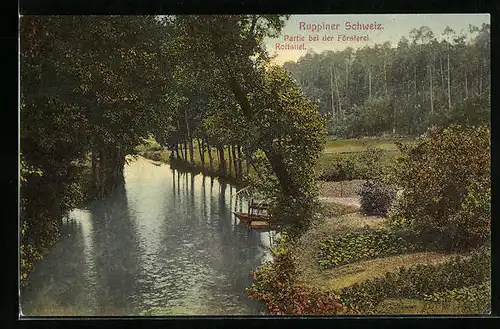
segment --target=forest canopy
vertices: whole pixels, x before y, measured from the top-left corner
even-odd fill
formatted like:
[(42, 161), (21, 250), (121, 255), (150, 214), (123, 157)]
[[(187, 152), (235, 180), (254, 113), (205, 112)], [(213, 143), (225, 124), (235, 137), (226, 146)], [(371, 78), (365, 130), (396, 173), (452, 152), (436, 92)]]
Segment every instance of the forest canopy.
[(491, 90), (490, 67), (490, 25), (484, 23), (481, 27), (469, 26), (468, 35), (458, 34), (448, 27), (443, 31), (434, 31), (425, 26), (413, 30), (395, 44), (388, 42), (358, 49), (348, 48), (342, 51), (327, 51), (320, 54), (309, 52), (296, 62), (287, 62), (283, 65), (292, 75), (309, 99), (317, 103), (321, 114), (327, 118), (329, 133), (341, 137), (357, 137), (389, 133), (403, 135), (419, 135), (434, 125), (445, 127), (451, 123), (462, 124), (488, 124), (490, 120), (490, 100)]

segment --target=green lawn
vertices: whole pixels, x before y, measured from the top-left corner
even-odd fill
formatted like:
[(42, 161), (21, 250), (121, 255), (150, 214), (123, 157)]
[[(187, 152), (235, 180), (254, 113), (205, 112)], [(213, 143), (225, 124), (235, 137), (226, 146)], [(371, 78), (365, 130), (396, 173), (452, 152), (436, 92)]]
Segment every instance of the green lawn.
[(342, 153), (359, 152), (363, 150), (367, 146), (372, 146), (380, 148), (387, 151), (398, 152), (395, 142), (400, 141), (404, 143), (409, 141), (407, 140), (394, 139), (386, 138), (370, 138), (348, 139), (331, 139), (331, 138), (327, 140), (324, 153)]

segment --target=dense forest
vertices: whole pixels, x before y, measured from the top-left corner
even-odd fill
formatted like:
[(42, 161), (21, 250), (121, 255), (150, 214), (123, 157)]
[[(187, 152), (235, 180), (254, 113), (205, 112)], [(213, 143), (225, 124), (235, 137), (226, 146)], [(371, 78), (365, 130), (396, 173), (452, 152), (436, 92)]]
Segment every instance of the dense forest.
[(444, 31), (434, 31), (425, 26), (412, 30), (407, 38), (403, 37), (395, 46), (389, 42), (359, 49), (348, 48), (342, 51), (329, 51), (318, 54), (310, 51), (296, 62), (288, 62), (283, 65), (292, 75), (308, 97), (318, 104), (320, 113), (328, 118), (328, 129), (330, 133), (339, 137), (355, 137), (388, 133), (403, 135), (415, 135), (423, 133), (429, 126), (445, 126), (451, 123), (478, 124), (489, 122), (491, 86), (490, 75), (490, 26), (484, 23), (481, 27), (469, 26), (468, 34), (458, 34), (448, 26)]

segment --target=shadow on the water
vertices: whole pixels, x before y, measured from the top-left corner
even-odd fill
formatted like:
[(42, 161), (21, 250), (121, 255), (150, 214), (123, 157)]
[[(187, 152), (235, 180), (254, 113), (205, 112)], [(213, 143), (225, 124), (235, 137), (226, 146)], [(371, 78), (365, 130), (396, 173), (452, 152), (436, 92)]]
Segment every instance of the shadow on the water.
[(138, 289), (136, 280), (141, 268), (139, 247), (136, 226), (130, 215), (125, 186), (120, 184), (108, 197), (94, 202), (89, 208), (93, 226), (99, 228), (93, 230), (94, 258), (97, 286), (96, 305), (98, 314), (102, 315), (115, 314), (133, 314), (134, 297)]
[[(84, 240), (82, 229), (82, 225), (73, 219), (69, 218), (64, 218), (62, 227), (61, 238), (51, 251), (48, 253), (32, 275), (27, 286), (21, 291), (20, 302), (22, 314), (26, 316), (61, 315), (72, 315), (73, 313), (86, 312), (85, 303), (85, 284), (84, 271), (85, 267)], [(58, 266), (63, 262), (66, 266)]]
[(252, 283), (250, 272), (260, 264), (266, 251), (265, 233), (249, 230), (246, 226), (236, 224), (232, 209), (244, 210), (248, 201), (236, 194), (236, 188), (211, 177), (171, 170), (166, 166), (155, 166), (146, 162), (138, 162), (126, 168), (126, 184), (119, 186), (105, 198), (91, 202), (85, 210), (75, 209), (63, 227), (63, 237), (35, 271), (31, 282), (22, 293), (23, 309), (25, 315), (111, 315), (172, 314), (217, 315), (257, 314), (261, 307), (259, 303), (249, 300), (244, 289)]

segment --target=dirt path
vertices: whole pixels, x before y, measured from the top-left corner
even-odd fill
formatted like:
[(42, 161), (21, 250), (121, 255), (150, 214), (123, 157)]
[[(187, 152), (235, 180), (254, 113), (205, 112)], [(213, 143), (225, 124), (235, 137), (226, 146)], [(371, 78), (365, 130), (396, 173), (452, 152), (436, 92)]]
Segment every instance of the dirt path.
[[(376, 229), (385, 226), (386, 218), (371, 216), (365, 216), (358, 211), (349, 213), (339, 216), (325, 217), (323, 221), (318, 223), (302, 236), (295, 250), (296, 263), (300, 273), (298, 280), (304, 284), (326, 290), (337, 290), (368, 279), (384, 276), (386, 272), (396, 272), (401, 265), (406, 267), (419, 263), (433, 263), (445, 261), (454, 256), (453, 254), (445, 254), (433, 252), (417, 252), (392, 256), (348, 264), (332, 269), (324, 269), (319, 266), (317, 259), (320, 247), (320, 241), (344, 233), (367, 228)], [(341, 202), (352, 205), (356, 201), (351, 198), (328, 198), (328, 202), (334, 203)]]
[(351, 263), (331, 269), (321, 269), (319, 265), (310, 263), (305, 269), (300, 278), (303, 283), (307, 285), (319, 287), (326, 290), (338, 290), (351, 285), (370, 279), (378, 277), (382, 277), (388, 272), (395, 272), (399, 270), (399, 267), (407, 267), (418, 263), (433, 264), (444, 262), (451, 259), (456, 254), (448, 254), (432, 252), (417, 252), (415, 253), (401, 254), (387, 257)]
[(359, 197), (319, 197), (319, 200), (323, 202), (339, 204), (344, 206), (348, 206), (358, 208), (362, 207), (361, 206)]
[(352, 181), (336, 182), (327, 182), (321, 181), (319, 182), (320, 194), (323, 197), (358, 197), (357, 191), (362, 185), (366, 181), (362, 180), (350, 180)]

